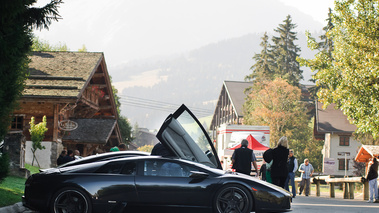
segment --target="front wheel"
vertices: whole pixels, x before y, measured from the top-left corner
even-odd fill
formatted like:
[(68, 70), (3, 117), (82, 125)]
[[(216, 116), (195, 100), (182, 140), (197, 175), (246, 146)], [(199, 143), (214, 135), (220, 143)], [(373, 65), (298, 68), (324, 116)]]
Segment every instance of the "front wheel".
[(241, 186), (233, 184), (234, 185), (227, 185), (221, 188), (216, 194), (214, 202), (214, 212), (217, 213), (247, 213), (251, 212), (253, 205), (252, 197), (249, 191), (248, 190)]
[(92, 208), (89, 197), (86, 194), (86, 193), (79, 189), (73, 188), (69, 187), (71, 188), (65, 188), (58, 191), (53, 198), (52, 203), (52, 212), (57, 213), (90, 213), (92, 212)]

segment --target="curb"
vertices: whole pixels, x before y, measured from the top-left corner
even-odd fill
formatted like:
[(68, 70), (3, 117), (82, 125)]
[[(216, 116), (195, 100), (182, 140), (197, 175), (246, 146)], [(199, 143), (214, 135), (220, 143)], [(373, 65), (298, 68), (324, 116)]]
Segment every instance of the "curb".
[(19, 202), (15, 204), (10, 206), (2, 207), (0, 208), (0, 212), (3, 213), (38, 213), (35, 211), (33, 211), (23, 206), (22, 202)]

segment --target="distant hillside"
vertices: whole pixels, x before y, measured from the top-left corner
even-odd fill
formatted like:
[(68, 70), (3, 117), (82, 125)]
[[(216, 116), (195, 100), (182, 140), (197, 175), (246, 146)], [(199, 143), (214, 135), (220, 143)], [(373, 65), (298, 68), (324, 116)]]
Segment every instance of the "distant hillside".
[[(112, 78), (115, 83), (117, 88), (125, 88), (120, 93), (122, 98), (125, 96), (130, 96), (170, 103), (177, 104), (178, 108), (184, 102), (191, 110), (191, 107), (206, 109), (213, 113), (213, 111), (224, 80), (228, 80), (243, 81), (245, 76), (251, 72), (250, 67), (255, 63), (252, 59), (255, 53), (259, 53), (261, 49), (260, 45), (262, 34), (249, 34), (249, 35), (217, 42), (183, 54), (170, 57), (144, 60), (129, 64), (112, 71)], [(151, 129), (158, 128), (169, 112), (136, 107), (129, 105), (123, 102), (121, 111), (131, 120), (133, 125), (137, 121), (140, 127), (146, 127)], [(142, 75), (145, 72), (145, 79), (155, 83), (150, 87), (144, 87), (140, 86), (128, 87), (129, 80), (134, 76)], [(314, 54), (306, 47), (306, 39), (305, 35), (299, 33), (297, 43), (301, 48), (301, 57), (312, 58)], [(303, 69), (304, 84), (311, 84), (308, 81), (311, 75), (309, 69)], [(125, 82), (116, 81), (122, 78)], [(151, 81), (150, 77), (156, 79), (156, 81)]]

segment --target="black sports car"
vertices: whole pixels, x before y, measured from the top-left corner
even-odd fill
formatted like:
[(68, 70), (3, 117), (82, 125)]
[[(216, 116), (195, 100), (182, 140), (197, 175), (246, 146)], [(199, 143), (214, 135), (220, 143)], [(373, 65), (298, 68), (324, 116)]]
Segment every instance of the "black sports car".
[(221, 164), (209, 137), (204, 129), (195, 117), (183, 104), (177, 111), (166, 119), (157, 136), (164, 146), (177, 156), (170, 158), (155, 156), (140, 156), (116, 159), (83, 164), (74, 166), (52, 169), (30, 176), (25, 184), (25, 192), (23, 198), (24, 206), (43, 212), (69, 213), (74, 212), (84, 213), (97, 212), (124, 212), (130, 207), (180, 207), (209, 210), (211, 212), (227, 213), (242, 212), (276, 212), (289, 211), (291, 207), (291, 194), (287, 191), (253, 177), (237, 173), (232, 173), (221, 170)]
[(150, 154), (151, 153), (140, 151), (119, 151), (115, 152), (110, 152), (94, 155), (89, 156), (76, 160), (68, 162), (57, 167), (59, 168), (77, 165), (83, 164), (100, 161), (110, 160), (120, 158), (138, 156), (149, 156)]

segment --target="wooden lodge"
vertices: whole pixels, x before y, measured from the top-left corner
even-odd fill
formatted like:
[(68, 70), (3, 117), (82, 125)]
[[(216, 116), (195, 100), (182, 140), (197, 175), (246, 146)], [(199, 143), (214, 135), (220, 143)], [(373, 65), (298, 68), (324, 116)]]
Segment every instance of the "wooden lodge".
[[(29, 66), (30, 76), (28, 77), (23, 95), (19, 103), (19, 108), (14, 111), (14, 118), (11, 127), (10, 134), (19, 132), (23, 134), (27, 142), (31, 140), (29, 132), (31, 117), (34, 116), (36, 124), (40, 122), (45, 114), (47, 118), (47, 126), (48, 130), (43, 141), (51, 144), (43, 151), (50, 154), (51, 166), (54, 165), (56, 159), (63, 148), (73, 150), (77, 149), (85, 156), (99, 152), (106, 151), (122, 142), (121, 136), (117, 122), (118, 116), (112, 88), (103, 53), (85, 52), (33, 52)], [(29, 152), (28, 147), (25, 152)]]

